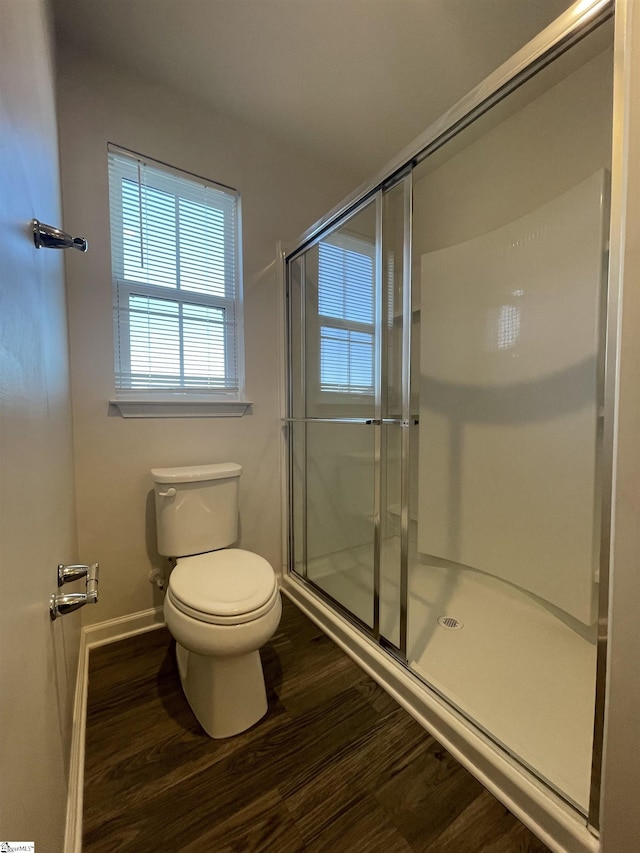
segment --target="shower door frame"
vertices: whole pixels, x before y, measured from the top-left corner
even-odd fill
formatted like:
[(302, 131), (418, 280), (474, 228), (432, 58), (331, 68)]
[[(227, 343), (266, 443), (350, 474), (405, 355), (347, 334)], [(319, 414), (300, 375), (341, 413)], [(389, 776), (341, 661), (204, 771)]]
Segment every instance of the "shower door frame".
[[(283, 256), (283, 274), (288, 292), (289, 266), (331, 229), (392, 185), (419, 163), (616, 13), (622, 20), (620, 27), (616, 26), (613, 127), (622, 124), (623, 109), (621, 80), (623, 63), (619, 55), (627, 7), (623, 0), (580, 0), (449, 110), (384, 168), (298, 238), (295, 249)], [(606, 326), (604, 385), (604, 425), (602, 433), (602, 492), (600, 528), (601, 532), (594, 740), (592, 758), (591, 788), (587, 827), (597, 836), (600, 820), (600, 782), (602, 763), (608, 622), (609, 572), (611, 541), (612, 484), (616, 372), (617, 368), (617, 320), (619, 305), (620, 272), (613, 251), (609, 266)], [(401, 608), (400, 649), (386, 643), (379, 635), (379, 554), (380, 494), (376, 495), (376, 538), (378, 551), (374, 576), (374, 630), (365, 625), (338, 602), (294, 571), (291, 443), (289, 439), (287, 474), (288, 542), (287, 577), (328, 602), (344, 617), (395, 657), (406, 668), (406, 633), (408, 554), (408, 501), (402, 501), (401, 533)], [(621, 148), (614, 143), (612, 165), (612, 203), (610, 213), (610, 243), (619, 249), (622, 226), (619, 188), (624, 165)], [(407, 244), (405, 240), (404, 289), (404, 298), (409, 300), (409, 312), (403, 311), (403, 370), (409, 370), (411, 311), (411, 265), (407, 261)], [(402, 450), (402, 487), (407, 495), (408, 473), (409, 429), (403, 429)], [(403, 426), (408, 427), (410, 379), (403, 377)], [(285, 396), (287, 409), (283, 421), (287, 426), (299, 419), (291, 417), (291, 388), (287, 387)], [(378, 484), (380, 471), (380, 438), (376, 442), (375, 475)], [(287, 308), (285, 341), (290, 342), (290, 320)], [(290, 377), (291, 351), (287, 342), (286, 366)], [(380, 431), (382, 422), (377, 414), (375, 428)], [(378, 200), (378, 220), (381, 205)]]

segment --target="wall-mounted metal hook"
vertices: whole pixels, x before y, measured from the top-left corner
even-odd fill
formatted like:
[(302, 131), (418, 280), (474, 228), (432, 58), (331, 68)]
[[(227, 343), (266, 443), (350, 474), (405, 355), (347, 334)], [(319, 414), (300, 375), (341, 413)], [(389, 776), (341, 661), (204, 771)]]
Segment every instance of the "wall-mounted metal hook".
[(40, 222), (36, 219), (33, 219), (31, 224), (33, 229), (33, 237), (36, 248), (52, 248), (59, 249), (74, 248), (85, 253), (88, 248), (88, 243), (86, 239), (82, 237), (73, 237), (65, 232), (52, 226)]

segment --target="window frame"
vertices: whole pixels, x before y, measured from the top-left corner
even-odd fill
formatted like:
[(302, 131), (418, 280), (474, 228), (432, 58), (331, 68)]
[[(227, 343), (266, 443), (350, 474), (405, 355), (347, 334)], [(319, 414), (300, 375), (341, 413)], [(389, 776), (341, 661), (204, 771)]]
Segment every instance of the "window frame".
[[(241, 207), (240, 193), (235, 189), (109, 143), (109, 178), (114, 360), (114, 379), (115, 393), (109, 405), (124, 417), (175, 417), (242, 416), (252, 403), (245, 399), (244, 380), (244, 346), (242, 272)], [(205, 293), (180, 287), (180, 271), (176, 269), (176, 284), (172, 287), (125, 277), (125, 249), (121, 238), (114, 240), (114, 228), (122, 230), (124, 222), (122, 193), (112, 190), (114, 177), (111, 173), (111, 156), (130, 159), (135, 168), (144, 164), (167, 175), (167, 184), (176, 177), (234, 197), (235, 215), (222, 210), (225, 217), (231, 215), (234, 238), (232, 247), (225, 240), (223, 252), (233, 252), (233, 296)], [(179, 343), (180, 359), (178, 384), (166, 387), (146, 387), (123, 383), (118, 387), (118, 362), (129, 368), (125, 372), (132, 377), (128, 309), (131, 295), (162, 300), (176, 304), (181, 317), (183, 306), (196, 305), (221, 309), (224, 313), (224, 359), (233, 358), (235, 362), (234, 387), (205, 388), (184, 384), (184, 340), (180, 321)], [(173, 187), (164, 185), (163, 175), (146, 174), (145, 185), (173, 196), (193, 201), (186, 192), (182, 197)], [(126, 299), (126, 310), (118, 310)]]

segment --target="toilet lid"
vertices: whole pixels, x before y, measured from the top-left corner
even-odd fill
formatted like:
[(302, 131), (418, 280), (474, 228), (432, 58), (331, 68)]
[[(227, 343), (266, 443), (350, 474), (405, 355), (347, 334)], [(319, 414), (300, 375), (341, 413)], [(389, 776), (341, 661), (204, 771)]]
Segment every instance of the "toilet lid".
[(239, 616), (254, 618), (266, 605), (270, 605), (273, 597), (277, 592), (276, 578), (271, 565), (259, 555), (240, 549), (226, 549), (178, 559), (177, 564), (170, 576), (169, 589), (174, 604), (184, 612), (206, 621), (211, 621), (208, 616), (220, 617), (236, 622)]

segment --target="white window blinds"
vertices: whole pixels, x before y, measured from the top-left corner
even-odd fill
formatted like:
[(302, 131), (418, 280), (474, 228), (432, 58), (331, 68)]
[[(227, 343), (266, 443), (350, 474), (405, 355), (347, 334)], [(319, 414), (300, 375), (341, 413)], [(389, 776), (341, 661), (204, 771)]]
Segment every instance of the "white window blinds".
[(158, 163), (109, 146), (109, 165), (115, 359), (115, 386), (120, 394), (137, 392), (166, 394), (192, 392), (239, 399), (242, 392), (242, 339), (239, 261), (239, 196), (235, 190), (182, 173)]
[(374, 313), (375, 307), (374, 246), (364, 241), (341, 234), (319, 244), (318, 277), (318, 312), (320, 316), (320, 391), (356, 394), (374, 394)]

